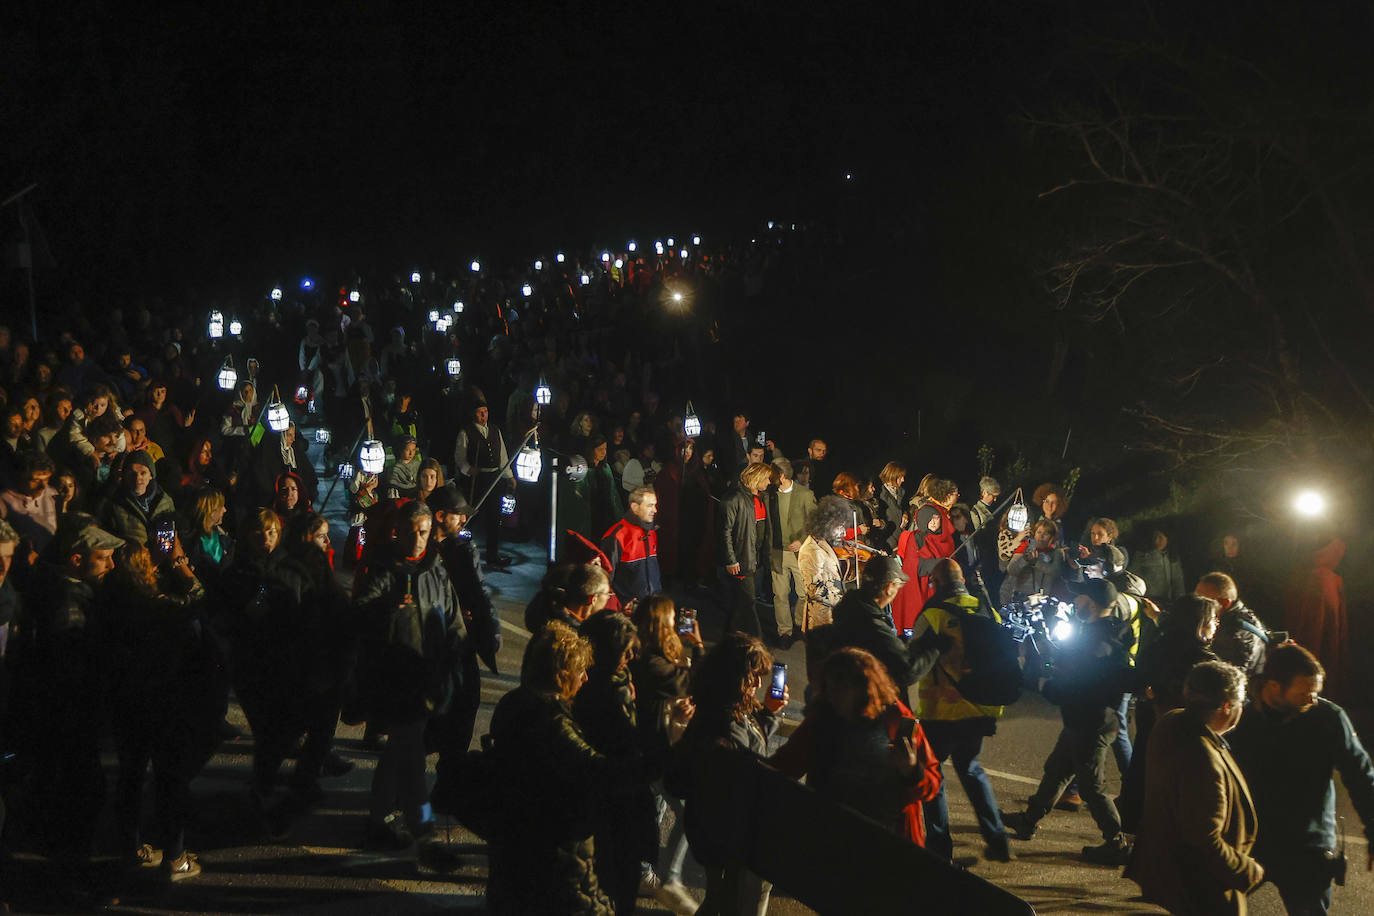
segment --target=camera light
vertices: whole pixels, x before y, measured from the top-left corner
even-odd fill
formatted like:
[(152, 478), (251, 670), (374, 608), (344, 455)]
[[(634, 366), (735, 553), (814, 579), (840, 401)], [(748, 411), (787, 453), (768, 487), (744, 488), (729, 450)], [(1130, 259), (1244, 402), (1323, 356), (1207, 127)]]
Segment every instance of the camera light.
[(767, 228), (771, 230), (774, 229), (775, 223), (775, 222), (771, 220), (767, 222)]
[(532, 286), (527, 283), (522, 286), (522, 293), (524, 297), (528, 298), (532, 296)]
[(385, 459), (385, 450), (380, 441), (373, 439), (364, 442), (360, 450), (359, 461), (363, 471), (370, 474), (378, 474), (383, 470)]
[(360, 301), (361, 297), (360, 291), (355, 289), (350, 292), (348, 296), (349, 301), (353, 303), (357, 303)]
[(679, 303), (683, 301), (684, 297), (681, 292), (674, 292), (671, 297), (673, 301)]
[(481, 269), (481, 264), (479, 260), (474, 259), (470, 264), (470, 268), (473, 273), (480, 273)]
[(1052, 635), (1055, 640), (1060, 642), (1068, 640), (1074, 635), (1075, 627), (1071, 621), (1067, 620), (1059, 620), (1053, 627)]
[(413, 271), (410, 275), (410, 283), (420, 283), (422, 278), (420, 271)]
[(274, 301), (280, 301), (283, 297), (283, 290), (278, 286), (271, 289), (270, 298)]
[(852, 174), (847, 172), (844, 177), (846, 181), (852, 180), (853, 177)]

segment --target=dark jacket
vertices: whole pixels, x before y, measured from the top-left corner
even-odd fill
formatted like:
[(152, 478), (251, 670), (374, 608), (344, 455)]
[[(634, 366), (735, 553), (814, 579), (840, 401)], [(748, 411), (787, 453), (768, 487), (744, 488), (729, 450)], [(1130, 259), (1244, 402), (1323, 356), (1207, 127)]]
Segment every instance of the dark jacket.
[(155, 481), (149, 483), (149, 492), (142, 501), (126, 487), (119, 490), (109, 504), (104, 514), (104, 519), (107, 530), (119, 537), (151, 546), (158, 525), (167, 522), (175, 523), (176, 511), (172, 500)]
[(834, 624), (825, 634), (827, 651), (852, 646), (869, 651), (884, 665), (900, 692), (904, 692), (932, 666), (940, 653), (934, 643), (905, 643), (899, 638), (888, 612), (878, 606), (870, 592), (862, 588), (846, 593), (834, 610)]
[(610, 916), (611, 902), (601, 889), (594, 870), (593, 833), (597, 803), (619, 786), (644, 778), (641, 762), (611, 758), (595, 750), (573, 717), (568, 703), (521, 686), (502, 697), (492, 716), (493, 751), (505, 777), (502, 798), (505, 810), (500, 833), (491, 845), (491, 870), (488, 886), (488, 906), (494, 914), (548, 914), (552, 916)]
[(1296, 715), (1281, 714), (1257, 702), (1246, 709), (1238, 726), (1226, 737), (1251, 789), (1261, 827), (1254, 854), (1267, 867), (1300, 850), (1333, 850), (1337, 847), (1334, 774), (1337, 770), (1369, 837), (1374, 826), (1374, 767), (1344, 709), (1321, 698), (1313, 708)]
[(1216, 633), (1211, 644), (1212, 651), (1222, 660), (1241, 668), (1250, 678), (1258, 675), (1263, 668), (1267, 653), (1267, 630), (1254, 613), (1238, 599), (1219, 618)]
[(310, 587), (309, 575), (280, 548), (265, 556), (241, 552), (219, 579), (218, 612), (222, 619), (221, 628), (230, 642), (234, 662), (232, 666), (235, 690), (255, 730), (263, 721), (284, 727), (301, 727), (304, 710), (301, 702), (309, 676), (310, 665), (303, 663), (309, 652), (307, 644), (311, 630), (307, 622), (305, 604)]
[(451, 583), (436, 550), (430, 550), (417, 561), (398, 557), (368, 574), (357, 593), (356, 604), (362, 636), (359, 663), (359, 690), (371, 719), (394, 724), (412, 723), (443, 711), (452, 698), (455, 678), (460, 676), (466, 629)]
[(1197, 638), (1196, 634), (1186, 629), (1175, 629), (1162, 634), (1138, 655), (1131, 691), (1143, 702), (1148, 690), (1154, 712), (1159, 715), (1170, 710), (1184, 707), (1183, 686), (1187, 676), (1195, 665), (1204, 661), (1216, 660), (1216, 654)]
[(1146, 585), (1146, 596), (1156, 600), (1172, 600), (1188, 591), (1181, 563), (1173, 553), (1167, 549), (1163, 552), (1153, 549), (1138, 552), (1132, 559), (1129, 569), (1143, 579)]
[(1114, 617), (1103, 617), (1081, 625), (1070, 641), (1061, 645), (1052, 676), (1042, 692), (1047, 699), (1061, 707), (1061, 717), (1066, 727), (1086, 732), (1105, 733), (1118, 730), (1119, 725), (1116, 713), (1131, 678), (1129, 651), (1135, 640), (1128, 622)]
[(496, 671), (496, 639), (501, 633), (499, 616), (493, 604), (482, 574), (479, 559), (470, 537), (448, 537), (439, 543), (438, 553), (452, 584), (468, 631), (465, 651), (469, 656), (480, 658), (492, 671)]
[[(759, 559), (762, 551), (769, 549), (771, 538), (771, 525), (758, 526), (755, 519), (754, 496), (747, 491), (737, 488), (722, 499), (720, 527), (721, 566), (740, 565), (742, 573), (749, 574), (760, 569)], [(765, 543), (759, 544), (757, 534), (761, 526)]]
[[(691, 667), (672, 663), (662, 652), (655, 650), (642, 650), (629, 665), (635, 689), (636, 716), (640, 739), (646, 748), (666, 748), (668, 744), (667, 719), (673, 701), (690, 694), (689, 683)], [(684, 649), (695, 664), (699, 650), (692, 644), (684, 643)]]
[(895, 551), (902, 529), (901, 524), (906, 505), (906, 494), (904, 488), (898, 488), (895, 497), (889, 492), (886, 486), (880, 483), (876, 494), (884, 526), (879, 533), (882, 543), (876, 545), (891, 552)]
[(625, 516), (608, 529), (601, 538), (600, 547), (612, 563), (611, 586), (622, 602), (643, 598), (662, 590), (658, 556), (658, 535), (655, 526), (647, 526), (632, 512), (627, 512)]

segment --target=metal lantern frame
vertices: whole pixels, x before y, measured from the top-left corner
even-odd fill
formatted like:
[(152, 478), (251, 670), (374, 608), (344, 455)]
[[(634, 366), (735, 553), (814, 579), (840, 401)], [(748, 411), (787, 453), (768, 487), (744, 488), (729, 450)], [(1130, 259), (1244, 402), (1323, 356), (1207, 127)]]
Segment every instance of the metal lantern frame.
[(533, 483), (537, 482), (542, 471), (543, 461), (542, 456), (538, 448), (532, 445), (527, 445), (520, 450), (516, 457), (514, 464), (516, 477), (521, 481), (527, 483)]
[(500, 502), (500, 511), (503, 516), (512, 516), (516, 508), (516, 497), (512, 495), (502, 495)]
[(233, 365), (232, 355), (228, 355), (217, 376), (218, 384), (221, 390), (229, 391), (233, 390), (238, 380), (238, 375), (236, 370)]
[(689, 438), (695, 438), (701, 435), (702, 428), (702, 424), (694, 409), (693, 403), (689, 400), (686, 406), (686, 411), (684, 419), (684, 434)]
[(541, 376), (534, 390), (534, 397), (537, 404), (543, 408), (551, 404), (553, 397), (552, 391), (545, 377)]
[(1016, 534), (1026, 529), (1029, 522), (1029, 512), (1023, 500), (1022, 490), (1018, 487), (1013, 496), (1013, 504), (1008, 511), (1008, 529)]
[(446, 360), (445, 365), (446, 372), (449, 377), (455, 379), (459, 378), (462, 373), (462, 365), (461, 360), (457, 357), (451, 357)]
[(375, 439), (369, 439), (362, 444), (359, 454), (359, 465), (366, 474), (380, 474), (385, 466), (385, 449), (381, 442)]
[(273, 395), (266, 408), (266, 424), (273, 432), (282, 433), (290, 426), (290, 418), (287, 408), (280, 399), (277, 389), (274, 385)]
[(223, 314), (217, 310), (212, 310), (209, 314), (207, 326), (207, 336), (211, 339), (220, 339), (224, 336), (225, 328)]

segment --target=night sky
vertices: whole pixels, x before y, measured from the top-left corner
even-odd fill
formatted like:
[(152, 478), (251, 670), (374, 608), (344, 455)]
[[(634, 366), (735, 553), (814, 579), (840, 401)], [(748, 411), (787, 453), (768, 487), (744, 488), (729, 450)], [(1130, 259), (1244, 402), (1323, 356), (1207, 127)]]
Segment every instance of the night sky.
[[(701, 231), (709, 240), (748, 239), (768, 218), (819, 226), (834, 247), (816, 254), (810, 292), (743, 318), (742, 332), (760, 336), (788, 321), (816, 336), (815, 352), (779, 354), (775, 372), (850, 379), (832, 435), (862, 437), (967, 471), (979, 442), (995, 442), (1004, 462), (1018, 451), (1049, 476), (1086, 466), (1084, 488), (1108, 494), (1107, 472), (1159, 445), (1148, 467), (1218, 473), (1253, 492), (1295, 461), (1317, 462), (1328, 477), (1368, 464), (1368, 437), (1350, 431), (1374, 419), (1363, 347), (1374, 318), (1371, 95), (1371, 13), (1365, 4), (1037, 3), (901, 4), (548, 4), (402, 2), (187, 4), (34, 3), (6, 3), (0, 21), (0, 195), (38, 181), (32, 201), (59, 267), (38, 276), (42, 296), (87, 302), (190, 301), (257, 290), (274, 278), (349, 270), (392, 272), (618, 242), (634, 235)], [(1045, 198), (1041, 193), (1092, 171), (1068, 122), (1124, 127), (1133, 151), (1100, 164), (1165, 189), (1088, 183)], [(1156, 263), (1109, 311), (1091, 296), (1106, 265)], [(1074, 253), (1130, 237), (1089, 264), (1067, 295), (1053, 268)], [(11, 273), (3, 289), (7, 313), (22, 308)], [(1240, 437), (1218, 450), (1205, 434), (1221, 428)], [(1060, 461), (1060, 443), (1072, 425), (1076, 451)]]

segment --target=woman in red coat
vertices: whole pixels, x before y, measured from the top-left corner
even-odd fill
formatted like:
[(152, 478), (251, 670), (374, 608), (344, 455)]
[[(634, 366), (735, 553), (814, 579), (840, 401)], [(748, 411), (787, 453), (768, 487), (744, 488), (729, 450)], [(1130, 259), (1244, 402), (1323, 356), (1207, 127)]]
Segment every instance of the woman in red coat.
[(913, 626), (922, 609), (934, 592), (929, 575), (939, 560), (953, 556), (956, 547), (955, 530), (948, 511), (958, 499), (959, 491), (952, 481), (937, 478), (922, 482), (929, 499), (917, 508), (911, 530), (903, 533), (898, 543), (897, 551), (903, 562), (903, 570), (912, 581), (899, 592), (892, 605), (894, 623), (899, 633)]
[(881, 663), (869, 652), (849, 646), (833, 653), (823, 661), (805, 720), (768, 762), (793, 779), (806, 775), (808, 785), (823, 796), (852, 808), (920, 846), (926, 842), (922, 803), (936, 796), (941, 784), (940, 766), (919, 723), (898, 698), (896, 687)]
[(1285, 623), (1292, 639), (1319, 657), (1326, 671), (1326, 692), (1340, 699), (1349, 671), (1347, 607), (1343, 587), (1343, 578), (1335, 570), (1342, 560), (1347, 548), (1341, 538), (1333, 538), (1328, 544), (1312, 554), (1306, 567), (1297, 569), (1288, 595)]

